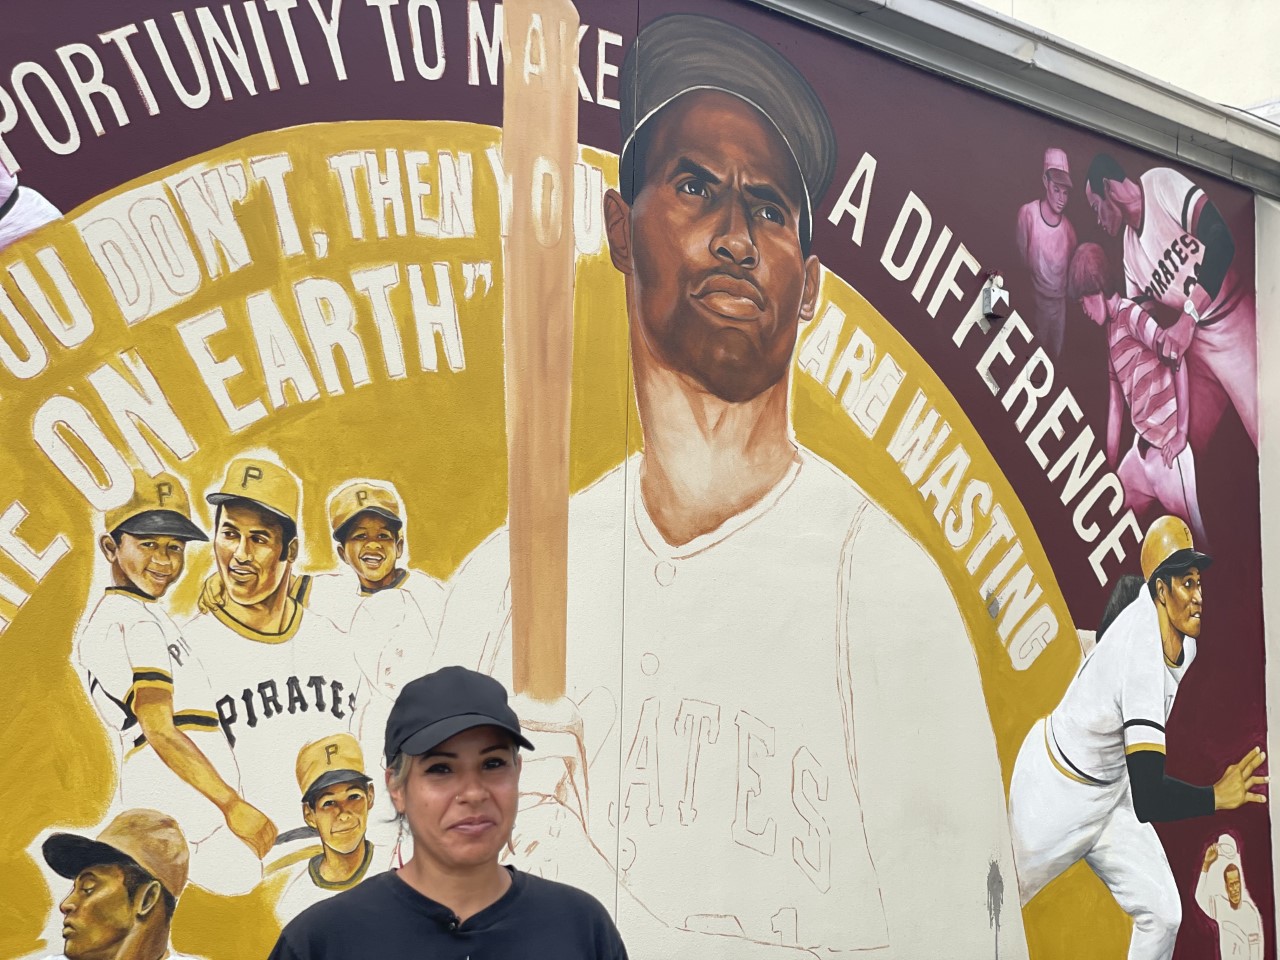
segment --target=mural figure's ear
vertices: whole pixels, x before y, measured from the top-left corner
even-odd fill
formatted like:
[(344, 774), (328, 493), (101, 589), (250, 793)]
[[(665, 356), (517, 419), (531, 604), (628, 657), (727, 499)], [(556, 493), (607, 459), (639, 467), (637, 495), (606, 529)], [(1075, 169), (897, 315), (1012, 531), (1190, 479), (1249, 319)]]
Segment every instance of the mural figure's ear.
[(113, 537), (108, 533), (104, 533), (99, 539), (98, 543), (100, 550), (105, 558), (110, 563), (114, 563), (117, 555), (118, 547)]
[(800, 308), (800, 319), (806, 322), (813, 319), (816, 309), (819, 289), (821, 282), (821, 265), (817, 255), (810, 255), (804, 262), (805, 281)]
[(142, 887), (135, 913), (138, 920), (144, 920), (157, 906), (161, 902), (162, 888), (158, 880), (151, 880)]
[(631, 274), (631, 208), (616, 190), (610, 189), (605, 194), (603, 204), (604, 224), (609, 244), (611, 260), (616, 269), (626, 275)]

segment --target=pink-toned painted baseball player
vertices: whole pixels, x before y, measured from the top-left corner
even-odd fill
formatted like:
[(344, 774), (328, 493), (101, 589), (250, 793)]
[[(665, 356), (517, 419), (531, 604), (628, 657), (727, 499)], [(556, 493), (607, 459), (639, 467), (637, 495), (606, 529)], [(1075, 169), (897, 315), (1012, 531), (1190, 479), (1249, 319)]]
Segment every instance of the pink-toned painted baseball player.
[(1066, 151), (1052, 146), (1044, 152), (1042, 176), (1044, 195), (1022, 206), (1018, 213), (1017, 244), (1021, 258), (1032, 275), (1035, 300), (1032, 327), (1044, 349), (1053, 357), (1058, 357), (1062, 347), (1065, 323), (1067, 270), (1071, 255), (1077, 244), (1076, 232), (1064, 212), (1073, 186)]

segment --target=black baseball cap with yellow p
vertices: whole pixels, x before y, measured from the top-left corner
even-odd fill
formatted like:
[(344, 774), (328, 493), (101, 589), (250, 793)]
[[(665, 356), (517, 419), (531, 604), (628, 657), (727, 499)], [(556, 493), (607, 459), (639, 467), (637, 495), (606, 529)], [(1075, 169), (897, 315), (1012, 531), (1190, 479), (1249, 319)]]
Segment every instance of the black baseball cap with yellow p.
[(499, 681), (484, 674), (459, 666), (448, 666), (407, 683), (398, 695), (387, 722), (385, 741), (385, 760), (390, 767), (399, 753), (414, 756), (425, 754), (453, 736), (475, 727), (494, 726), (506, 731), (521, 748), (533, 750), (533, 745), (522, 735), (518, 717), (508, 702), (507, 691)]

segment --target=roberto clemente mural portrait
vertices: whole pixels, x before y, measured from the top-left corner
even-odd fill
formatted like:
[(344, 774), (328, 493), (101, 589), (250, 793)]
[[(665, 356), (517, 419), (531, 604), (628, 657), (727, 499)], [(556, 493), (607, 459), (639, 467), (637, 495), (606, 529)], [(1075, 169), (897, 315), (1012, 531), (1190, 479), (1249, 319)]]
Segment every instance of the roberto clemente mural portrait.
[[(944, 81), (747, 3), (543, 1), (181, 5), (151, 18), (60, 0), (0, 40), (0, 421), (10, 496), (0, 512), (0, 636), (13, 689), (0, 744), (13, 813), (3, 825), (0, 956), (236, 958), (265, 955), (284, 921), (413, 855), (384, 798), (381, 725), (402, 683), (448, 662), (486, 670), (514, 690), (534, 742), (508, 862), (586, 887), (613, 911), (633, 957), (1134, 957), (1275, 956), (1260, 611), (1251, 196), (1230, 186)], [(984, 285), (998, 272), (1006, 302), (984, 307)]]

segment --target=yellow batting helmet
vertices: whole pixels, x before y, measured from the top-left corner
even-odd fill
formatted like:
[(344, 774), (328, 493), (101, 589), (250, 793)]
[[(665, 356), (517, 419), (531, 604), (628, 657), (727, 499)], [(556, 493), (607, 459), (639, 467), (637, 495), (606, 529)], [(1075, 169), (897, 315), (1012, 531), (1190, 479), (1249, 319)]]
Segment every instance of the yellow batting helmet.
[(1194, 549), (1192, 534), (1187, 524), (1180, 518), (1168, 514), (1153, 522), (1146, 533), (1141, 550), (1140, 561), (1144, 579), (1149, 583), (1157, 572), (1182, 571), (1194, 566), (1202, 570), (1212, 564), (1212, 558)]

